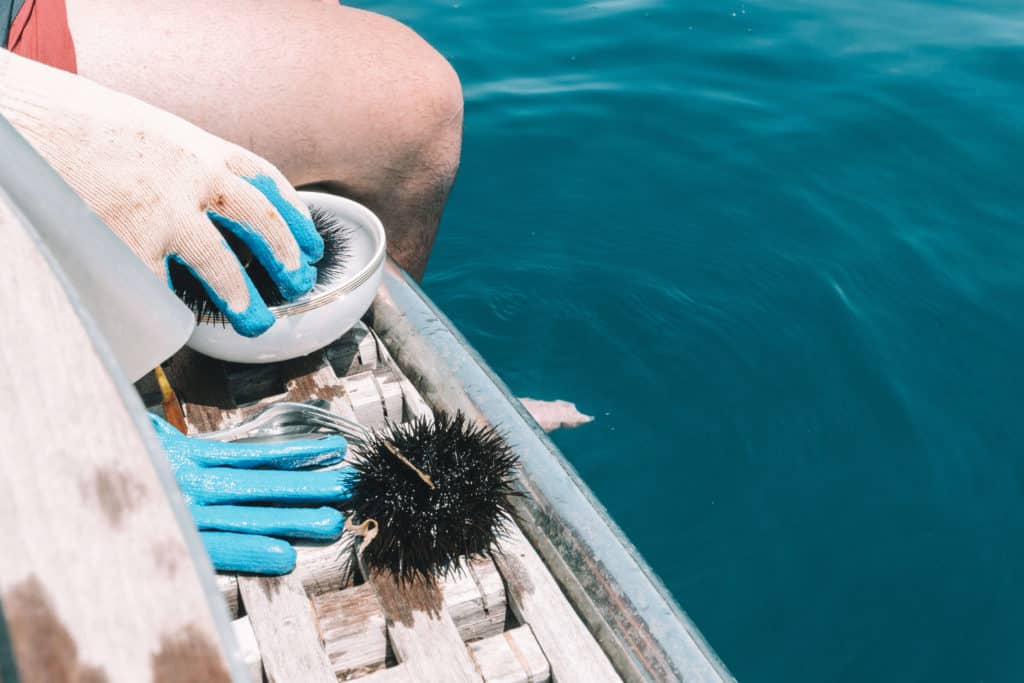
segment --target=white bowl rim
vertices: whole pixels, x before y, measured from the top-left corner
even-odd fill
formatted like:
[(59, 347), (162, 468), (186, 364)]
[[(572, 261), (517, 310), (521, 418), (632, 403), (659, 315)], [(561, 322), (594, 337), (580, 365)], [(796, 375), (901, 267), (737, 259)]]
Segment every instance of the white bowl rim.
[[(319, 192), (299, 191), (300, 196), (325, 197), (331, 201), (340, 202), (366, 214), (368, 226), (376, 239), (376, 248), (365, 266), (352, 277), (336, 286), (322, 292), (315, 297), (294, 302), (268, 307), (276, 318), (287, 317), (318, 308), (354, 291), (368, 280), (381, 267), (386, 255), (386, 236), (382, 223), (377, 215), (367, 207), (355, 201), (342, 196)], [(228, 323), (227, 318), (219, 310), (210, 310), (202, 315), (196, 324), (209, 324), (224, 325)]]

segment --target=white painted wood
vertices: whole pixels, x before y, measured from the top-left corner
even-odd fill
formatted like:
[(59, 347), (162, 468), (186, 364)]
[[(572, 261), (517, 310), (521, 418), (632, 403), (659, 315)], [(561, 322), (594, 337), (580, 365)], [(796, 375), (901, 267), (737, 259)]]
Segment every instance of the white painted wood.
[(367, 583), (344, 590), (327, 593), (313, 598), (313, 606), (317, 614), (326, 652), (336, 674), (341, 680), (384, 667), (387, 653), (387, 637), (384, 614), (373, 588)]
[(234, 574), (216, 574), (216, 582), (227, 606), (230, 615), (232, 619), (236, 619), (239, 615), (241, 601), (239, 596), (237, 578)]
[(238, 576), (239, 590), (262, 656), (264, 669), (269, 683), (335, 683), (336, 677), (322, 645), (313, 610), (299, 578), (294, 573), (281, 577), (264, 577)]
[(533, 633), (531, 627), (525, 625), (520, 627), (504, 632), (501, 637), (513, 652), (520, 663), (524, 665), (529, 683), (543, 683), (550, 680), (550, 666)]
[(518, 527), (512, 527), (494, 555), (494, 559), (505, 580), (509, 605), (520, 622), (530, 625), (550, 664), (554, 679), (560, 683), (579, 681), (583, 683), (601, 683), (621, 680), (595, 639), (577, 615), (538, 555)]
[(263, 683), (263, 671), (262, 660), (254, 633), (248, 616), (232, 621), (232, 628), (239, 647), (240, 654), (250, 674), (252, 683)]
[(529, 626), (522, 626), (488, 638), (474, 642), (469, 645), (470, 652), (486, 683), (547, 683), (551, 678), (549, 665)]
[(393, 369), (399, 385), (402, 391), (403, 405), (403, 421), (409, 420), (421, 416), (433, 415), (431, 409), (413, 385), (398, 368), (384, 343), (373, 333), (375, 339), (377, 343), (380, 361), (382, 365)]
[(0, 349), (0, 562), (0, 601), (22, 682), (59, 680), (58, 674), (78, 681), (166, 681), (172, 659), (186, 680), (229, 681), (228, 664), (221, 651), (212, 616), (170, 500), (160, 482), (144, 438), (157, 453), (155, 438), (140, 431), (125, 401), (133, 399), (130, 383), (111, 377), (73, 305), (32, 238), (0, 192), (0, 287), (8, 293)]
[(481, 679), (450, 615), (443, 607), (442, 597), (437, 586), (429, 586), (420, 581), (399, 584), (391, 574), (367, 570), (364, 566), (362, 571), (376, 592), (388, 621), (388, 636), (397, 659), (405, 664), (413, 679), (427, 683), (460, 683), (479, 682)]
[(419, 393), (408, 379), (403, 378), (400, 382), (403, 392), (404, 419), (408, 420), (425, 415), (433, 415), (429, 406), (423, 399)]
[(401, 383), (392, 370), (385, 368), (375, 372), (374, 377), (387, 420), (400, 423), (403, 419), (403, 391)]
[(384, 422), (384, 413), (380, 395), (373, 377), (373, 371), (346, 376), (340, 380), (345, 389), (353, 410), (359, 422), (365, 426), (372, 428), (379, 426)]
[(340, 539), (328, 545), (303, 545), (297, 542), (293, 543), (297, 556), (297, 573), (303, 585), (310, 596), (343, 589), (351, 584), (354, 577), (354, 556), (351, 550), (352, 537), (347, 534)]
[(451, 616), (463, 641), (467, 641), (487, 637), (499, 633), (503, 630), (506, 617), (506, 603), (504, 587), (498, 570), (490, 559), (484, 558), (470, 563), (463, 562), (461, 571), (452, 576), (445, 578), (440, 584), (444, 598), (445, 608)]
[(360, 321), (358, 325), (364, 333), (359, 342), (359, 358), (361, 363), (365, 366), (376, 367), (379, 361), (378, 352), (378, 342), (374, 334)]
[(418, 680), (414, 679), (407, 666), (403, 664), (385, 669), (357, 678), (358, 683), (414, 683)]

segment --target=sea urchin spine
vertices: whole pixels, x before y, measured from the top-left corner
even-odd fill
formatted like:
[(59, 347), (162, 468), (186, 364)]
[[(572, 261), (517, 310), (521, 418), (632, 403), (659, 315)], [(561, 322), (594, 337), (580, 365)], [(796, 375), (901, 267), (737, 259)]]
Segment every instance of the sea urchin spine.
[[(351, 229), (343, 224), (332, 214), (318, 207), (310, 207), (312, 222), (325, 243), (323, 255), (315, 264), (317, 274), (314, 292), (328, 287), (343, 274), (351, 252)], [(196, 315), (198, 320), (206, 320), (217, 314), (217, 309), (208, 291), (186, 266), (171, 259), (168, 263), (168, 275), (172, 286), (178, 296)], [(222, 235), (229, 248), (237, 255), (260, 296), (268, 306), (277, 306), (287, 303), (263, 265), (256, 261), (251, 252), (240, 239), (229, 231), (222, 229)]]
[(460, 559), (478, 557), (492, 549), (507, 525), (516, 521), (510, 498), (518, 494), (515, 487), (516, 456), (501, 434), (494, 427), (477, 425), (460, 412), (453, 415), (440, 413), (432, 420), (423, 417), (403, 424), (388, 423), (354, 451), (349, 497), (344, 508), (356, 522), (377, 521), (378, 534), (362, 555), (368, 566), (388, 569), (400, 579), (431, 578), (453, 572)]

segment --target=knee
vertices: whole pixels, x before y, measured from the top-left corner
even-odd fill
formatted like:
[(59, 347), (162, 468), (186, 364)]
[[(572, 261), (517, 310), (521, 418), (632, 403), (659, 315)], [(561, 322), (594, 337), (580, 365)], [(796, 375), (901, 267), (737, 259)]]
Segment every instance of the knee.
[(443, 56), (410, 28), (393, 19), (373, 14), (380, 50), (380, 71), (376, 74), (379, 101), (376, 137), (385, 148), (386, 166), (399, 178), (414, 173), (443, 180), (457, 169), (461, 146), (464, 104), (461, 83), (455, 70)]
[(398, 94), (406, 103), (410, 110), (418, 112), (421, 125), (435, 134), (456, 133), (461, 136), (464, 104), (461, 82), (455, 70), (445, 57), (409, 28), (397, 22), (390, 20), (404, 36), (408, 46), (406, 53), (409, 57), (403, 68), (406, 81), (398, 86)]

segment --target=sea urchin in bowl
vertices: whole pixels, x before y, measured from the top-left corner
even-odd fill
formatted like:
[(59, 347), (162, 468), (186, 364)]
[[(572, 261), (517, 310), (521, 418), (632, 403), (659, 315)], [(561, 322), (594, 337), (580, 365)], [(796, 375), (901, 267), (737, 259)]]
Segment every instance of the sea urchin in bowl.
[[(285, 302), (265, 271), (251, 259), (242, 259), (247, 272), (276, 319), (274, 325), (260, 336), (249, 338), (235, 332), (221, 313), (214, 308), (202, 286), (184, 268), (170, 271), (171, 281), (180, 297), (197, 313), (197, 325), (187, 345), (212, 358), (241, 363), (267, 363), (297, 358), (327, 346), (351, 328), (369, 308), (379, 285), (385, 260), (385, 234), (380, 220), (370, 210), (354, 201), (333, 195), (313, 192), (299, 192), (310, 208), (315, 224), (325, 243), (324, 255), (316, 265), (318, 272), (317, 282), (310, 293), (292, 302)], [(244, 253), (244, 247), (232, 243), (229, 235), (229, 244), (239, 253)]]

